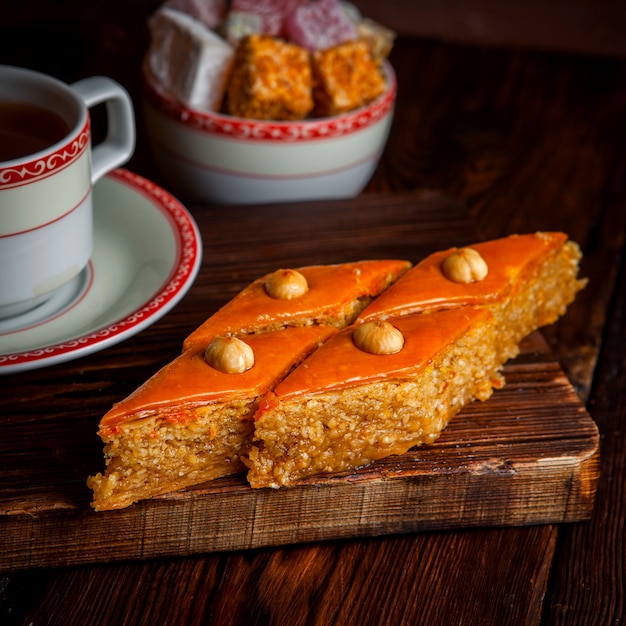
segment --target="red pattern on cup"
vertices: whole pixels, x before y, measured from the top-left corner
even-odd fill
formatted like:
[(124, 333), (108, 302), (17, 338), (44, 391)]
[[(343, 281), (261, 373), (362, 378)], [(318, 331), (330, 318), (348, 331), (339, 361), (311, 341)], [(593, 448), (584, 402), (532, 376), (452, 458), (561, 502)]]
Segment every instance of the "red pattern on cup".
[(47, 177), (68, 166), (79, 158), (89, 146), (91, 134), (89, 117), (81, 131), (64, 145), (53, 153), (42, 158), (35, 159), (17, 166), (12, 166), (0, 168), (0, 190), (25, 185)]

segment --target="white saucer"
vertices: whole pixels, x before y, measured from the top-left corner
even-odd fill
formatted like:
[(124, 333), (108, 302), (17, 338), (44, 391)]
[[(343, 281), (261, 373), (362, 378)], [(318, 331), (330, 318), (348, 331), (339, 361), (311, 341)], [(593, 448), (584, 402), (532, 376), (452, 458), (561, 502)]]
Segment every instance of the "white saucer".
[(78, 358), (114, 345), (140, 332), (162, 317), (177, 304), (192, 285), (200, 268), (202, 249), (200, 233), (191, 215), (174, 197), (153, 183), (124, 169), (117, 169), (94, 186), (94, 251), (88, 268), (41, 305), (23, 315), (0, 321), (0, 375), (47, 366)]

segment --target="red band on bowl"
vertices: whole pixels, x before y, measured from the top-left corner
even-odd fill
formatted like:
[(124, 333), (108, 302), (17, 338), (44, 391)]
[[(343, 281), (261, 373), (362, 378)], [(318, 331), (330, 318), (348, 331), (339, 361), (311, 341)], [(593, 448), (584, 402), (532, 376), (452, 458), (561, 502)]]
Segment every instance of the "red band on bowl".
[(345, 136), (374, 124), (388, 113), (394, 105), (396, 90), (396, 81), (394, 72), (389, 64), (385, 62), (385, 71), (388, 82), (388, 89), (378, 98), (366, 106), (338, 116), (285, 122), (245, 119), (214, 112), (204, 112), (190, 109), (162, 90), (150, 80), (144, 66), (144, 81), (146, 98), (155, 108), (171, 119), (200, 132), (231, 137), (235, 139), (283, 142), (307, 141)]

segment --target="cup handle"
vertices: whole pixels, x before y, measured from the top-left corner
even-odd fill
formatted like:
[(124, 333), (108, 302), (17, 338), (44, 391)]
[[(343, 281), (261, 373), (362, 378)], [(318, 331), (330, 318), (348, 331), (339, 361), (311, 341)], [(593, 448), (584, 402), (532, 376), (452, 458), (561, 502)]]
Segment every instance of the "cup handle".
[(125, 163), (132, 156), (135, 146), (135, 130), (134, 111), (131, 99), (128, 93), (121, 85), (109, 78), (102, 76), (96, 76), (77, 81), (69, 86), (82, 98), (88, 108), (101, 103), (106, 102), (108, 128), (106, 138), (92, 149), (92, 185), (108, 172)]

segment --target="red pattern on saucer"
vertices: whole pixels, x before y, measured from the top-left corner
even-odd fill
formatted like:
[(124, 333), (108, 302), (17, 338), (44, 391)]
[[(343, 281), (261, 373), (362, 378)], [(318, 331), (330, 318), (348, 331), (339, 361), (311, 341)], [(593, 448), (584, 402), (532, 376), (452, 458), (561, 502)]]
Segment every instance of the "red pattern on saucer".
[(20, 366), (39, 367), (48, 363), (57, 363), (84, 356), (102, 348), (116, 344), (146, 328), (174, 306), (190, 286), (198, 269), (202, 252), (202, 243), (193, 218), (181, 203), (170, 194), (157, 185), (146, 179), (125, 169), (121, 168), (108, 173), (107, 177), (118, 181), (141, 193), (145, 194), (154, 201), (156, 208), (162, 212), (172, 221), (177, 239), (177, 258), (171, 274), (156, 294), (142, 306), (126, 317), (90, 333), (52, 345), (19, 353), (0, 355), (0, 370), (18, 371)]

